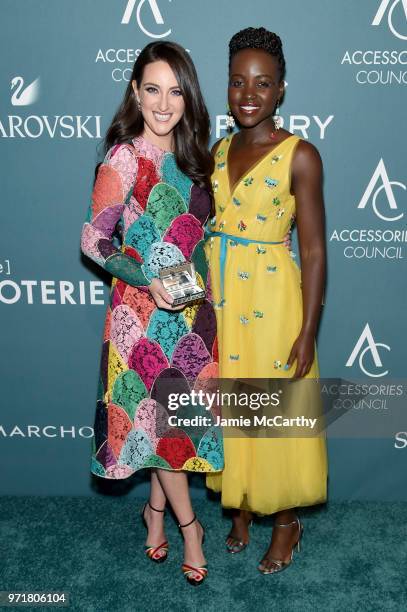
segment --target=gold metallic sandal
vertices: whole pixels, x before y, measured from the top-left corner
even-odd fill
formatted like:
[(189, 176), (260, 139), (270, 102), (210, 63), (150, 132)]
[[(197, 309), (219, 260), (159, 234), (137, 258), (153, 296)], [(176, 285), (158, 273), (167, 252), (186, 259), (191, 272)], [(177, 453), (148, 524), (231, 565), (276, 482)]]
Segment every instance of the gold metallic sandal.
[[(228, 534), (227, 539), (231, 539), (233, 540), (232, 544), (229, 544), (225, 541), (226, 549), (230, 554), (236, 554), (241, 552), (248, 546), (249, 542), (244, 542), (234, 537), (234, 536), (229, 535)], [(248, 527), (251, 527), (253, 524), (253, 520), (248, 521)]]
[(286, 569), (291, 564), (293, 560), (293, 556), (294, 548), (297, 547), (297, 551), (300, 552), (300, 543), (303, 533), (303, 526), (300, 521), (298, 517), (293, 521), (286, 524), (275, 524), (275, 526), (280, 527), (287, 527), (291, 526), (295, 524), (298, 526), (298, 540), (294, 545), (291, 551), (291, 555), (289, 561), (285, 562), (281, 560), (264, 557), (262, 558), (274, 564), (276, 569), (262, 569), (261, 567), (262, 563), (259, 564), (258, 569), (262, 574), (266, 575), (271, 574), (278, 573)]
[[(231, 555), (235, 555), (245, 549), (249, 544), (249, 542), (242, 542), (242, 540), (238, 540), (238, 539), (230, 535), (228, 535), (227, 540), (233, 540), (232, 544), (229, 544), (225, 541), (226, 549)], [(248, 525), (250, 528), (253, 524), (253, 521), (249, 521)]]

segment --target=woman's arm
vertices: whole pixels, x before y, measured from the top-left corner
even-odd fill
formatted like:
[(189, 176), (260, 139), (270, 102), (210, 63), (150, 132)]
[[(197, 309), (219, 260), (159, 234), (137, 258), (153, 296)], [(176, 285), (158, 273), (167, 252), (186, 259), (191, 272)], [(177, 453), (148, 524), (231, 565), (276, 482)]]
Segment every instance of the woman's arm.
[(128, 145), (121, 145), (113, 148), (108, 154), (98, 170), (86, 221), (83, 226), (81, 237), (81, 246), (82, 252), (114, 276), (133, 286), (148, 286), (152, 280), (147, 279), (142, 269), (142, 264), (134, 258), (124, 253), (114, 245), (112, 238), (113, 233), (127, 202), (130, 197), (137, 173), (137, 158)]
[(300, 140), (294, 153), (292, 163), (292, 182), (291, 187), (296, 199), (296, 215), (300, 250), (303, 304), (303, 320), (300, 334), (293, 346), (288, 361), (289, 367), (296, 358), (297, 364), (294, 377), (303, 377), (310, 371), (314, 358), (314, 344), (319, 320), (325, 282), (326, 264), (325, 241), (325, 220), (322, 187), (322, 181), (323, 171), (321, 158), (316, 148), (309, 143)]

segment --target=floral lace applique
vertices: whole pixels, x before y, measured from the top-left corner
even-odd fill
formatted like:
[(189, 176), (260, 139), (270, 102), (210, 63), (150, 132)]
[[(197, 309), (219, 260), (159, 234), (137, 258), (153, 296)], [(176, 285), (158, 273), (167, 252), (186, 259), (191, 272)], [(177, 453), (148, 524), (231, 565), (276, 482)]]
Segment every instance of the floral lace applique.
[(146, 208), (151, 189), (161, 181), (155, 165), (153, 161), (140, 156), (138, 159), (138, 171), (133, 190), (133, 196), (142, 208), (143, 210)]
[(170, 359), (177, 344), (181, 338), (189, 332), (187, 325), (183, 317), (180, 313), (163, 311), (157, 309), (151, 317), (149, 325), (146, 334), (148, 338), (157, 342), (161, 347), (168, 359)]
[(147, 397), (148, 393), (144, 384), (137, 373), (133, 370), (128, 370), (120, 374), (117, 378), (114, 385), (112, 395), (112, 401), (117, 405), (121, 406), (126, 412), (131, 420), (133, 421), (136, 409), (141, 400)]
[(161, 348), (157, 343), (146, 338), (143, 338), (135, 344), (128, 359), (129, 367), (137, 372), (148, 390), (150, 390), (156, 378), (162, 370), (169, 367), (169, 363)]
[(108, 416), (108, 442), (116, 457), (118, 456), (123, 446), (125, 439), (132, 428), (132, 424), (127, 414), (120, 406), (110, 403), (107, 410)]
[(144, 273), (149, 280), (155, 276), (159, 277), (159, 270), (164, 267), (181, 263), (185, 261), (185, 257), (175, 244), (165, 242), (156, 242), (152, 244), (146, 254), (145, 261), (142, 267)]
[(136, 249), (143, 259), (145, 259), (148, 253), (151, 244), (161, 241), (161, 236), (152, 218), (147, 215), (141, 215), (129, 228), (125, 236), (125, 244), (130, 246)]
[(121, 201), (125, 200), (129, 195), (135, 182), (138, 168), (138, 159), (136, 156), (136, 152), (131, 145), (123, 144), (113, 151), (108, 154), (108, 163), (109, 167), (116, 170), (119, 174), (122, 186), (122, 197)]
[(132, 195), (128, 204), (124, 209), (122, 216), (124, 224), (124, 233), (126, 233), (129, 228), (140, 216), (144, 214), (144, 211), (133, 195)]
[(191, 193), (191, 188), (193, 184), (190, 178), (181, 172), (176, 163), (175, 155), (171, 154), (165, 154), (161, 169), (163, 181), (177, 190), (181, 196), (185, 204), (188, 205)]
[(171, 467), (173, 469), (182, 469), (187, 460), (196, 456), (196, 450), (189, 436), (182, 430), (178, 429), (174, 429), (159, 441), (157, 448), (157, 454), (165, 459)]
[(137, 316), (143, 326), (144, 330), (146, 330), (148, 326), (151, 315), (156, 309), (155, 303), (150, 293), (141, 291), (134, 287), (127, 285), (122, 299), (122, 304), (128, 305)]
[(201, 188), (194, 184), (191, 189), (191, 192), (189, 206), (189, 213), (195, 216), (202, 225), (203, 226), (206, 222), (211, 212), (211, 202), (209, 194), (207, 190)]
[(216, 470), (222, 469), (223, 465), (222, 435), (218, 428), (212, 427), (204, 435), (198, 447), (197, 454), (200, 457), (204, 459)]
[(134, 345), (142, 336), (144, 332), (143, 327), (137, 316), (128, 305), (118, 305), (113, 311), (111, 321), (111, 331), (110, 336), (112, 341), (116, 347), (124, 361), (128, 364), (128, 357)]
[(191, 332), (180, 339), (180, 340), (174, 350), (172, 358), (172, 367), (175, 367), (182, 371), (188, 380), (195, 380), (206, 364), (207, 365), (211, 360), (211, 356), (208, 351), (202, 338), (195, 333)]
[(188, 213), (179, 216), (173, 220), (172, 224), (163, 237), (163, 241), (176, 245), (183, 254), (186, 259), (190, 260), (193, 251), (197, 243), (199, 243), (203, 237), (203, 230), (200, 223), (195, 216)]
[(159, 172), (164, 155), (164, 151), (158, 147), (151, 143), (141, 136), (133, 138), (133, 143), (138, 155), (143, 158), (149, 161), (152, 161), (157, 172)]
[(163, 233), (177, 216), (187, 212), (187, 207), (179, 192), (172, 186), (165, 183), (159, 183), (153, 187), (149, 195), (148, 201), (146, 209), (146, 214), (152, 217), (159, 231)]
[(121, 451), (118, 461), (119, 465), (125, 465), (135, 470), (140, 469), (146, 461), (150, 455), (154, 454), (154, 449), (148, 435), (142, 430), (133, 429), (129, 433)]

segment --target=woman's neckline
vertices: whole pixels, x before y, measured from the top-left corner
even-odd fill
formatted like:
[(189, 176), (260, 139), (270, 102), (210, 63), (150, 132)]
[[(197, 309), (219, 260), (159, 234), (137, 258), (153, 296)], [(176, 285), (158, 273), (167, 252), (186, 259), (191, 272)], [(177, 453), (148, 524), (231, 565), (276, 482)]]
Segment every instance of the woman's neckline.
[(228, 145), (226, 153), (226, 167), (228, 187), (230, 195), (233, 195), (238, 186), (242, 183), (243, 179), (246, 177), (265, 161), (269, 156), (287, 141), (296, 136), (295, 134), (291, 134), (282, 140), (273, 147), (262, 156), (247, 169), (240, 177), (236, 183), (232, 186), (231, 184), (229, 170), (229, 151), (232, 141), (236, 134), (233, 134), (227, 139), (229, 144)]
[(165, 149), (154, 143), (153, 143), (144, 136), (140, 135), (133, 138), (133, 143), (136, 142), (140, 141), (145, 145), (161, 152), (161, 153), (174, 155), (174, 152), (170, 150)]

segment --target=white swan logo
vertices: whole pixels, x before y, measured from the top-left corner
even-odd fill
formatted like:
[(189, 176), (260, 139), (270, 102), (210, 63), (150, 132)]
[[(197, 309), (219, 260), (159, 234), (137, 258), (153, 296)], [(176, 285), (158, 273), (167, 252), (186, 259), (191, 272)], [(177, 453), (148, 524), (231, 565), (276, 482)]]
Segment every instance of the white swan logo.
[[(376, 343), (373, 337), (369, 324), (367, 323), (360, 336), (346, 364), (346, 367), (352, 367), (359, 354), (358, 364), (361, 370), (367, 376), (376, 378), (385, 376), (388, 374), (388, 370), (377, 373), (373, 373), (368, 371), (364, 363), (364, 358), (367, 352), (370, 351), (374, 364), (378, 368), (383, 368), (383, 364), (379, 354), (378, 347), (382, 347), (388, 351), (392, 350), (388, 345), (381, 343)], [(365, 342), (368, 344), (362, 349), (362, 348)]]
[(27, 106), (32, 104), (37, 101), (39, 95), (40, 83), (40, 79), (38, 78), (24, 88), (24, 80), (21, 76), (17, 76), (12, 79), (11, 84), (11, 91), (15, 90), (11, 99), (12, 106)]
[[(372, 195), (372, 206), (375, 213), (382, 220), (391, 222), (400, 220), (404, 216), (404, 212), (394, 216), (386, 216), (378, 210), (377, 203), (377, 197), (384, 189), (390, 209), (397, 211), (397, 205), (392, 186), (396, 186), (406, 191), (406, 184), (396, 181), (390, 181), (383, 159), (380, 159), (376, 169), (359, 203), (357, 208), (364, 209)], [(381, 185), (376, 188), (377, 184), (381, 179)]]
[[(386, 11), (388, 10), (388, 16), (387, 16), (389, 28), (393, 35), (402, 40), (407, 40), (407, 35), (402, 34), (395, 28), (393, 20), (393, 12), (397, 5), (401, 4), (404, 11), (404, 15), (407, 23), (407, 0), (382, 0), (378, 10), (373, 20), (371, 25), (375, 26), (379, 26), (383, 18)], [(389, 6), (392, 1), (391, 7)]]
[(128, 0), (121, 24), (129, 24), (130, 20), (138, 2), (136, 13), (137, 22), (143, 33), (152, 38), (158, 39), (166, 37), (171, 34), (171, 28), (164, 33), (156, 34), (149, 31), (143, 24), (141, 11), (145, 3), (148, 2), (155, 21), (157, 25), (164, 25), (164, 20), (156, 0)]

